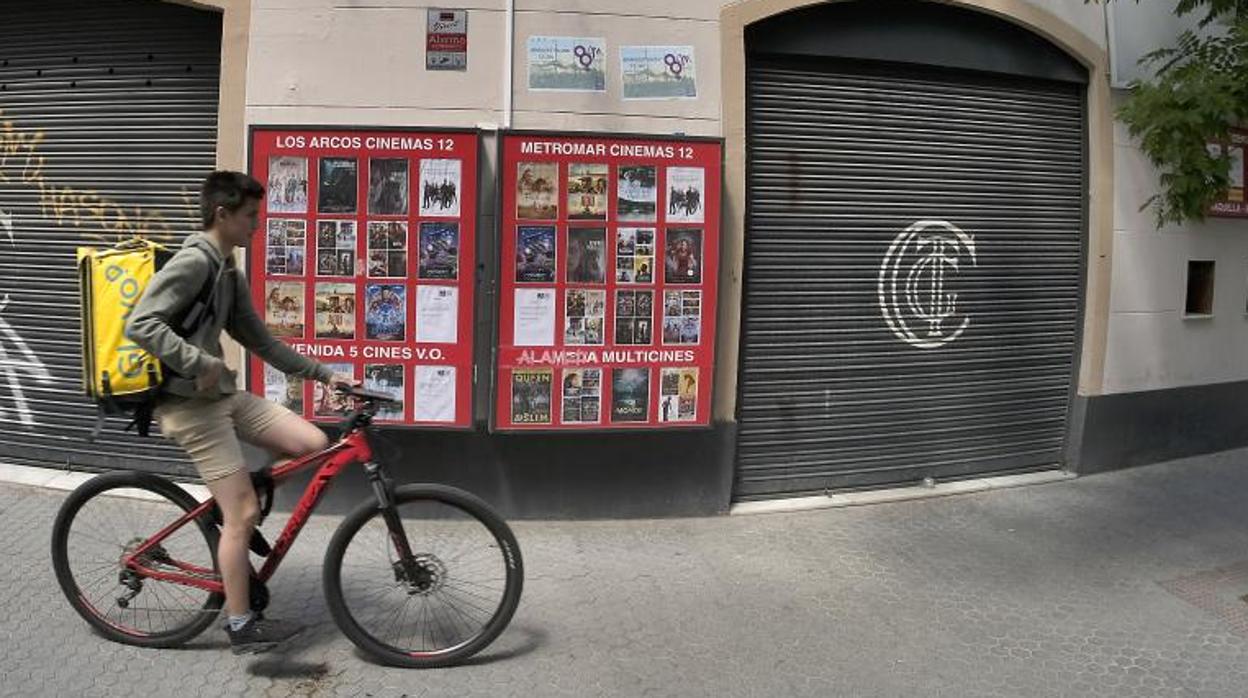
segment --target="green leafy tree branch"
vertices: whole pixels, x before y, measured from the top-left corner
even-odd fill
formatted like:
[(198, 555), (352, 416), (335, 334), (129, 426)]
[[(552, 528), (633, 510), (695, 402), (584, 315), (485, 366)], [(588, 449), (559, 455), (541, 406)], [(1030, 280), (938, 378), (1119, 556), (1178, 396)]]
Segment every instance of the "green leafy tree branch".
[(1144, 205), (1154, 207), (1157, 225), (1203, 220), (1210, 207), (1224, 195), (1229, 185), (1230, 157), (1225, 147), (1211, 151), (1206, 143), (1229, 141), (1231, 128), (1248, 125), (1248, 0), (1178, 0), (1175, 11), (1177, 16), (1199, 13), (1198, 31), (1184, 31), (1174, 46), (1161, 48), (1146, 55), (1140, 63), (1155, 70), (1155, 78), (1132, 81), (1128, 98), (1116, 113), (1160, 173), (1161, 190)]

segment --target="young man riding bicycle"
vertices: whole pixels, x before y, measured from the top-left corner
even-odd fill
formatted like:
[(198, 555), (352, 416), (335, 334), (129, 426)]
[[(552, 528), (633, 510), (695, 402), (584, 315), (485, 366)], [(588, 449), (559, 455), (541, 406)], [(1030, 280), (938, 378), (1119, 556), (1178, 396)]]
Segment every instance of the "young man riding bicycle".
[[(271, 335), (252, 303), (249, 286), (232, 259), (235, 248), (246, 248), (258, 225), (259, 207), (266, 193), (259, 182), (244, 173), (219, 171), (204, 180), (199, 197), (204, 233), (191, 235), (180, 250), (152, 279), (126, 326), (126, 336), (161, 361), (170, 373), (155, 411), (162, 433), (185, 449), (222, 511), (223, 523), (216, 557), (225, 589), (225, 604), (229, 619), (228, 633), (234, 654), (263, 652), (303, 630), (295, 623), (254, 616), (249, 608), (250, 562), (249, 543), (259, 515), (259, 504), (242, 453), (240, 439), (266, 449), (277, 457), (294, 457), (326, 448), (328, 439), (321, 430), (285, 408), (238, 388), (235, 373), (225, 366), (220, 339), (222, 330), (278, 370), (329, 384), (359, 384), (352, 377), (334, 373), (321, 363), (299, 354)], [(185, 338), (176, 330), (208, 282), (213, 284), (206, 307), (195, 328)]]

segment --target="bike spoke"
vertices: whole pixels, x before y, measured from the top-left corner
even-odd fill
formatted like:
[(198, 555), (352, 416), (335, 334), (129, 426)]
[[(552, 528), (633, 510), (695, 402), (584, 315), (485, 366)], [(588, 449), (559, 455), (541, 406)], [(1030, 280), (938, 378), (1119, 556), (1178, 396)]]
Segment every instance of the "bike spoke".
[[(159, 606), (157, 618), (162, 621), (163, 632), (168, 632), (169, 628), (169, 618), (173, 611), (169, 611), (166, 605), (166, 600), (161, 588), (161, 584), (153, 584), (151, 589), (153, 597)], [(165, 594), (171, 593), (168, 589)], [(150, 615), (150, 607), (149, 609), (149, 617)]]
[[(480, 582), (463, 579), (454, 576), (447, 578), (453, 580), (460, 584), (478, 588), (484, 590), (502, 592), (503, 586), (487, 586)], [(505, 584), (505, 578), (497, 578), (499, 579), (482, 580), (486, 582), (498, 582), (500, 585)]]
[[(480, 612), (487, 619), (492, 615), (492, 611), (479, 606), (466, 599), (456, 599), (448, 588), (444, 588), (438, 593), (446, 598), (448, 602), (458, 600), (460, 604), (470, 609)], [(455, 606), (452, 602), (450, 605)]]
[[(445, 645), (440, 641), (444, 634), (442, 624), (442, 620), (438, 612), (438, 607), (430, 601), (430, 633), (431, 645), (434, 650), (444, 649)], [(433, 597), (426, 597), (427, 601)]]
[(452, 584), (445, 584), (443, 588), (448, 591), (453, 591), (457, 593), (473, 599), (479, 600), (488, 604), (493, 600), (490, 596), (485, 596)]
[[(401, 612), (395, 615), (393, 627), (394, 636), (396, 640), (401, 639), (401, 635), (404, 627), (403, 621), (406, 617), (413, 598), (409, 596), (403, 603)], [(389, 637), (391, 633), (387, 632), (385, 636)]]
[(115, 548), (119, 551), (125, 551), (125, 546), (118, 543), (106, 541), (98, 537), (82, 532), (74, 531), (72, 535), (80, 536), (97, 542), (109, 548)]
[(84, 570), (80, 574), (85, 577), (85, 576), (92, 575), (102, 570), (109, 570), (120, 571), (120, 565), (115, 561), (107, 562), (98, 566)]

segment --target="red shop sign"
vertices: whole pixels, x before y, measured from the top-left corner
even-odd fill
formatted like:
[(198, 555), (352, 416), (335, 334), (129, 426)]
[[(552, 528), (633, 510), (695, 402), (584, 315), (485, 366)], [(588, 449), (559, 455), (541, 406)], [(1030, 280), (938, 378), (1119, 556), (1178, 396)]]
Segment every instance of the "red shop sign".
[(1231, 161), (1230, 185), (1223, 197), (1211, 207), (1210, 215), (1216, 217), (1248, 217), (1248, 188), (1245, 183), (1248, 178), (1248, 160), (1245, 156), (1245, 152), (1248, 148), (1248, 130), (1231, 129), (1229, 143), (1223, 144), (1213, 143), (1209, 145), (1210, 151), (1220, 155), (1225, 147)]
[(722, 144), (719, 140), (512, 133), (501, 138), (498, 340), (493, 427), (498, 430), (573, 430), (694, 427), (710, 424), (719, 253)]
[[(298, 130), (263, 127), (251, 131), (251, 174), (267, 186), (260, 227), (253, 239), (249, 267), (255, 305), (273, 334), (297, 350), (364, 381), (365, 388), (392, 393), (403, 405), (378, 415), (381, 423), (450, 428), (472, 427), (474, 273), (478, 139), (476, 132), (450, 131), (323, 129)], [(318, 384), (286, 377), (253, 358), (249, 372), (251, 390), (316, 421), (336, 421), (344, 414), (345, 404)]]
[(427, 50), (433, 52), (463, 52), (467, 50), (467, 34), (429, 34), (427, 41)]

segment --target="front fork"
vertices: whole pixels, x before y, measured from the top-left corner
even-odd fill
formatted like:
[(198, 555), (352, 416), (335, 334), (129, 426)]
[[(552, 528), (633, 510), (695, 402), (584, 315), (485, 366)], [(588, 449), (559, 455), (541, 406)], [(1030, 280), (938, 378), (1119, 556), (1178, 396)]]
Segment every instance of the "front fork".
[(417, 563), (396, 508), (394, 500), (394, 484), (377, 461), (369, 461), (364, 464), (364, 469), (377, 500), (377, 505), (387, 526), (388, 532), (399, 559), (396, 572), (401, 572), (405, 580), (419, 587), (427, 586), (431, 577), (429, 571)]

